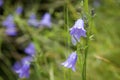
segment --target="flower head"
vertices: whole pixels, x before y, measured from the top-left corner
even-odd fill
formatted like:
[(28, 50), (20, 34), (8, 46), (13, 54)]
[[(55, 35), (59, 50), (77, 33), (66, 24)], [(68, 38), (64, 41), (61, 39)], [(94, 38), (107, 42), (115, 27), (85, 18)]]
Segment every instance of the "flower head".
[(37, 19), (36, 20), (36, 15), (32, 13), (29, 18), (28, 23), (28, 24), (32, 26), (37, 27), (39, 26), (39, 23)]
[(16, 36), (17, 34), (16, 28), (14, 27), (10, 27), (12, 28), (6, 28), (5, 33), (10, 36)]
[(16, 36), (17, 34), (16, 28), (14, 22), (14, 17), (11, 15), (10, 15), (6, 18), (7, 19), (3, 21), (2, 25), (6, 27), (5, 33), (10, 36)]
[(4, 2), (2, 1), (4, 0), (0, 0), (0, 8), (2, 6)]
[(12, 68), (14, 71), (18, 70), (22, 67), (22, 63), (18, 61), (16, 62), (15, 62)]
[(84, 28), (84, 21), (82, 19), (78, 19), (75, 23), (71, 29), (70, 27), (70, 32), (72, 39), (73, 46), (74, 44), (75, 46), (78, 40), (79, 43), (80, 39), (81, 36), (86, 37), (86, 30)]
[(20, 15), (22, 13), (23, 9), (21, 6), (18, 6), (16, 10), (16, 14)]
[(29, 75), (30, 71), (29, 73), (30, 65), (31, 64), (23, 64), (21, 68), (17, 70), (16, 69), (16, 73), (20, 74), (19, 75), (19, 78), (29, 78)]
[(19, 78), (29, 78), (30, 71), (29, 73), (30, 65), (31, 60), (32, 62), (32, 58), (28, 56), (29, 57), (24, 57), (20, 62), (16, 62), (13, 67), (13, 70), (17, 73), (19, 74)]
[(61, 65), (65, 66), (63, 67), (72, 68), (73, 71), (75, 71), (75, 65), (77, 60), (77, 56), (76, 52), (72, 52), (69, 56), (67, 60), (61, 64)]
[(43, 16), (41, 21), (40, 22), (40, 26), (52, 27), (51, 26), (51, 15), (49, 13), (45, 13)]
[(3, 21), (2, 25), (8, 28), (9, 26), (9, 28), (14, 27), (15, 27), (14, 21), (14, 17), (12, 15), (8, 15), (8, 17)]
[(35, 54), (35, 47), (33, 43), (31, 43), (25, 48), (24, 52), (29, 55), (34, 56)]

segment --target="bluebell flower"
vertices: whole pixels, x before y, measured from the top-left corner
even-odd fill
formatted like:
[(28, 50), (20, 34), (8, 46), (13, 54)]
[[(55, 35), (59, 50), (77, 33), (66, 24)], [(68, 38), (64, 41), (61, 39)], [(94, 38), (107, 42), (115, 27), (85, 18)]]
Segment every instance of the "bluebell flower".
[(19, 78), (29, 78), (29, 74), (30, 74), (29, 70), (30, 68), (30, 64), (23, 64), (23, 65), (19, 70), (15, 70), (17, 71), (15, 72), (19, 74)]
[(51, 26), (51, 15), (49, 13), (45, 13), (43, 16), (41, 21), (40, 22), (40, 26), (45, 26), (50, 28)]
[(10, 36), (16, 36), (17, 34), (16, 27), (14, 21), (14, 17), (12, 15), (8, 15), (8, 17), (3, 21), (2, 25), (6, 27), (5, 33)]
[(36, 20), (36, 15), (35, 14), (31, 14), (29, 18), (28, 23), (30, 26), (38, 27), (39, 25), (39, 23), (37, 19)]
[(13, 67), (13, 69), (17, 74), (18, 72), (19, 78), (29, 78), (30, 72), (29, 73), (30, 66), (32, 59), (32, 57), (26, 56), (28, 57), (24, 57), (20, 62), (16, 62)]
[(2, 1), (4, 0), (0, 0), (0, 8), (2, 6), (4, 2)]
[(75, 71), (75, 65), (77, 60), (77, 56), (76, 52), (72, 52), (69, 56), (67, 60), (64, 62), (60, 64), (63, 65), (63, 66), (68, 68), (72, 68), (73, 71)]
[(22, 13), (23, 9), (21, 6), (18, 6), (16, 10), (16, 14), (20, 15)]
[(8, 15), (8, 17), (3, 21), (2, 25), (8, 28), (9, 27), (10, 28), (11, 27), (15, 27), (14, 21), (14, 17), (12, 15)]
[(10, 36), (16, 36), (17, 34), (16, 28), (14, 27), (9, 27), (11, 28), (6, 28), (5, 33)]
[(82, 19), (78, 19), (75, 23), (71, 29), (70, 27), (70, 32), (72, 39), (72, 40), (73, 45), (77, 45), (75, 44), (80, 41), (80, 38), (81, 36), (86, 37), (86, 30), (84, 28), (84, 21)]
[(33, 43), (31, 43), (25, 48), (24, 52), (29, 55), (32, 56), (34, 56), (36, 52), (35, 49), (35, 47)]
[(18, 70), (22, 67), (22, 63), (18, 61), (16, 62), (15, 62), (12, 68), (15, 72), (16, 71)]

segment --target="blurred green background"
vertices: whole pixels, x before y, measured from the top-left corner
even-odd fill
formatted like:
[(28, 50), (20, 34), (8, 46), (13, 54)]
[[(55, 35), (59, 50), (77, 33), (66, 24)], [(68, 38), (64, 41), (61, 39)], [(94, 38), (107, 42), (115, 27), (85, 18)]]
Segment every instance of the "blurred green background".
[[(80, 61), (77, 61), (76, 68), (76, 72), (72, 72), (71, 69), (67, 69), (60, 65), (61, 62), (65, 61), (67, 57), (70, 53), (76, 49), (72, 44), (70, 39), (70, 35), (68, 29), (74, 25), (74, 23), (79, 17), (76, 18), (76, 16), (80, 16), (82, 8), (82, 0), (69, 0), (69, 4), (64, 3), (67, 0), (3, 0), (4, 2), (3, 6), (1, 7), (0, 8), (0, 80), (81, 80), (81, 78)], [(92, 32), (93, 36), (90, 42), (90, 46), (88, 55), (87, 70), (87, 80), (120, 80), (120, 0), (89, 0), (89, 10), (91, 14), (93, 17), (94, 24), (92, 27)], [(35, 44), (35, 45), (37, 52), (37, 60), (38, 68), (40, 69), (36, 69), (36, 63), (33, 62), (31, 66), (30, 73), (30, 78), (28, 79), (19, 79), (17, 74), (13, 72), (11, 68), (15, 62), (15, 61), (19, 60), (24, 56), (26, 55), (23, 50), (32, 40)], [(52, 28), (35, 28), (30, 26), (26, 26), (29, 15), (33, 12), (36, 14), (38, 20), (40, 20), (43, 14), (47, 12), (49, 12), (51, 15)], [(17, 26), (19, 32), (17, 36), (13, 37), (11, 37), (5, 34), (5, 29), (2, 25), (2, 23), (9, 14), (13, 14), (15, 17), (15, 22)], [(19, 5), (23, 7), (23, 12), (20, 16), (16, 16), (15, 14), (15, 10), (18, 5), (19, 7)]]

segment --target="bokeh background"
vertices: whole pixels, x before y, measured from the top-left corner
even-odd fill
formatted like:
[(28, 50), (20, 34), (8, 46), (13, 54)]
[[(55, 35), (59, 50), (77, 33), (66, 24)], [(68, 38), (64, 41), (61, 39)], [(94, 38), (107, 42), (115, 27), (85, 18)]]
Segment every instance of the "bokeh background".
[[(65, 3), (66, 0), (0, 0), (1, 1), (3, 1), (3, 4), (0, 3), (0, 80), (81, 80), (81, 75), (80, 64), (79, 66), (80, 61), (77, 61), (76, 68), (76, 72), (71, 71), (71, 69), (67, 69), (60, 65), (62, 63), (61, 62), (65, 61), (67, 57), (70, 53), (76, 49), (76, 47), (72, 45), (70, 38), (69, 30), (68, 29), (73, 26), (75, 21), (80, 18), (80, 16), (82, 8), (82, 0), (68, 0), (68, 4)], [(120, 0), (89, 0), (89, 10), (93, 19), (94, 22), (92, 28), (92, 35), (93, 35), (91, 39), (87, 62), (87, 80), (120, 80)], [(24, 51), (24, 50), (30, 42), (33, 42), (35, 46), (37, 55), (36, 57), (37, 61), (36, 62), (32, 62), (30, 69), (30, 76), (29, 78), (19, 79), (19, 77), (12, 69), (13, 66), (15, 62), (21, 60), (24, 56), (28, 56), (27, 55)], [(31, 13), (34, 13), (36, 16), (36, 20), (40, 21), (45, 13), (49, 13), (51, 16), (51, 27), (36, 27), (28, 25), (28, 20)], [(2, 24), (8, 15), (10, 15), (14, 16), (14, 22), (16, 26), (17, 30), (17, 35), (13, 36), (7, 35), (5, 31), (6, 29), (4, 25)], [(16, 8), (20, 5), (23, 9), (22, 13), (20, 15), (16, 14)]]

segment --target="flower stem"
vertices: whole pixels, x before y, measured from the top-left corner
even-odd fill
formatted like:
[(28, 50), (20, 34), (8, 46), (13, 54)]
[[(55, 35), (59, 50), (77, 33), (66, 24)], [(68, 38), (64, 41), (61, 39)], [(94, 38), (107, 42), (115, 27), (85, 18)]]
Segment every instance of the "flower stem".
[(88, 21), (86, 21), (87, 29), (87, 37), (85, 47), (86, 45), (85, 51), (83, 55), (84, 55), (84, 56), (83, 60), (84, 58), (83, 62), (84, 60), (83, 64), (82, 75), (82, 80), (86, 80), (86, 71), (87, 61), (87, 57), (89, 45), (89, 34), (90, 34), (89, 21), (90, 20), (89, 17), (90, 19), (89, 15), (88, 2), (88, 0), (83, 0), (83, 2), (84, 14), (85, 14)]

